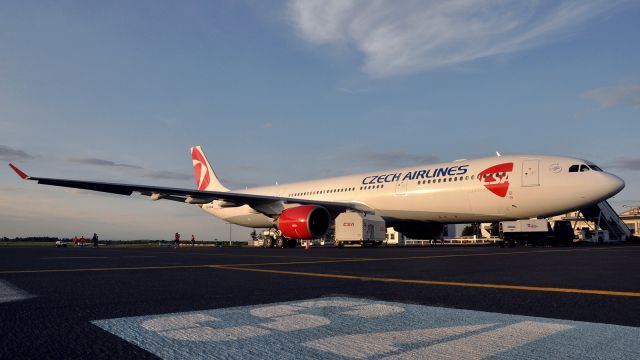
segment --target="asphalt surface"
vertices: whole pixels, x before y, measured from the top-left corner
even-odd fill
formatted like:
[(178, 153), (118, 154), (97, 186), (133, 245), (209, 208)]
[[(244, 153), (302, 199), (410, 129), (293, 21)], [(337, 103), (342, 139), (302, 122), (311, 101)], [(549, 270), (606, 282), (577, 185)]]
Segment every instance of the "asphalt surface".
[[(638, 337), (640, 330), (640, 246), (560, 247), (502, 249), (491, 247), (391, 248), (360, 249), (315, 248), (309, 249), (189, 248), (0, 248), (0, 358), (66, 358), (158, 358), (200, 357), (198, 352), (179, 355), (160, 351), (137, 340), (127, 338), (128, 332), (116, 326), (131, 326), (114, 319), (148, 319), (153, 315), (192, 313), (213, 319), (221, 316), (217, 311), (246, 306), (254, 312), (257, 305), (286, 302), (290, 304), (318, 299), (363, 299), (374, 302), (359, 305), (385, 308), (404, 307), (402, 311), (413, 314), (435, 313), (437, 308), (443, 311), (459, 311), (465, 318), (516, 315), (518, 320), (509, 326), (524, 326), (530, 323), (521, 316), (563, 320), (550, 333), (572, 326), (583, 329), (576, 322), (621, 325), (626, 327), (594, 327), (598, 332), (619, 331)], [(625, 344), (625, 357), (640, 353), (640, 344)], [(323, 349), (323, 343), (310, 343), (307, 351)], [(479, 316), (477, 310), (494, 314)], [(327, 358), (342, 358), (332, 352)], [(200, 341), (194, 347), (207, 345)], [(333, 345), (326, 351), (337, 351)]]

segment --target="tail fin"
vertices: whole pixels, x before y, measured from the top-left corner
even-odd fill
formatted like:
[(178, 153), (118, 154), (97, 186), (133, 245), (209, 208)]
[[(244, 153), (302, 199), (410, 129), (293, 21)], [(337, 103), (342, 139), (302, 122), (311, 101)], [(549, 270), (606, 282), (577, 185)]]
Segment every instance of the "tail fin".
[(228, 189), (222, 185), (205, 156), (200, 146), (191, 147), (191, 154), (193, 162), (196, 185), (198, 190), (221, 191), (228, 191)]

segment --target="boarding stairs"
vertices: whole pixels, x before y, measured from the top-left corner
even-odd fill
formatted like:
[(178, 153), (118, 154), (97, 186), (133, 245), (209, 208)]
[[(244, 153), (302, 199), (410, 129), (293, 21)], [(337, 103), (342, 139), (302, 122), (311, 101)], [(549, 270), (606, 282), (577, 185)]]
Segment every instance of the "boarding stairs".
[(584, 218), (595, 223), (597, 227), (603, 230), (608, 230), (610, 239), (616, 241), (625, 241), (631, 237), (631, 231), (607, 201), (604, 201), (580, 210)]

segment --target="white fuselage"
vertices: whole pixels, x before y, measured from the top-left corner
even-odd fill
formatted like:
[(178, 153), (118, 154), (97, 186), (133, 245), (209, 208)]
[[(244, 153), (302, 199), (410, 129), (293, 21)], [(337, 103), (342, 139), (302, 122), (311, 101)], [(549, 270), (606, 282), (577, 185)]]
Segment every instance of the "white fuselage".
[[(591, 164), (587, 161), (566, 157), (523, 155), (519, 156), (504, 156), (404, 168), (347, 176), (240, 190), (236, 192), (244, 193), (326, 201), (360, 203), (374, 210), (376, 214), (391, 222), (413, 221), (447, 223), (491, 222), (496, 221), (547, 217), (579, 209), (606, 199), (614, 195), (624, 187), (624, 182), (614, 175), (594, 169), (569, 172), (571, 166)], [(222, 207), (218, 200), (202, 206), (204, 210), (230, 223), (251, 227), (272, 227), (274, 219), (264, 215), (246, 205), (237, 207)], [(285, 207), (297, 206), (293, 201)]]

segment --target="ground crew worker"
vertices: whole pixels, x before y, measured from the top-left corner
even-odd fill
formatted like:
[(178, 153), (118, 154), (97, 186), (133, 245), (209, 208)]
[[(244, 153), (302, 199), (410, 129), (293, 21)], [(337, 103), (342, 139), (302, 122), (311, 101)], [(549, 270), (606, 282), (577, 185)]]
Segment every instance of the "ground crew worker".
[(175, 234), (175, 238), (174, 243), (175, 241), (175, 246), (177, 249), (180, 245), (180, 235), (177, 231)]
[(192, 247), (195, 247), (195, 242), (196, 242), (194, 234), (192, 234), (191, 237), (191, 241)]
[(94, 247), (98, 247), (98, 241), (99, 243), (98, 236), (96, 233), (94, 233), (92, 238), (93, 244)]

